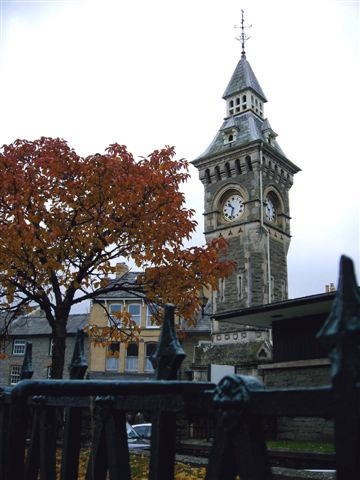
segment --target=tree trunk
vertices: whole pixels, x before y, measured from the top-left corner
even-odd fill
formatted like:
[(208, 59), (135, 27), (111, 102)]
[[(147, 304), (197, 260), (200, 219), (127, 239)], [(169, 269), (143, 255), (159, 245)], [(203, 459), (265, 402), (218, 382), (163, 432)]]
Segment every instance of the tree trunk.
[(57, 316), (55, 327), (52, 331), (53, 340), (52, 357), (51, 374), (51, 378), (55, 379), (59, 379), (63, 378), (63, 375), (65, 363), (66, 337), (66, 329), (67, 319), (61, 319)]

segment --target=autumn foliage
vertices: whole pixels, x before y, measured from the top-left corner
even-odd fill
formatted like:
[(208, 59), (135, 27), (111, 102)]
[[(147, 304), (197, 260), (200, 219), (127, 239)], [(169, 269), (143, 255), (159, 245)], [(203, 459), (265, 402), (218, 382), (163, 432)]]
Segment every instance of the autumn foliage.
[(218, 277), (228, 275), (232, 268), (230, 262), (219, 262), (218, 253), (226, 247), (221, 241), (202, 247), (183, 249), (183, 241), (190, 238), (196, 226), (192, 211), (186, 208), (180, 187), (189, 177), (185, 160), (176, 160), (174, 149), (170, 147), (155, 151), (145, 158), (136, 161), (123, 145), (113, 144), (104, 153), (81, 157), (62, 139), (43, 138), (34, 141), (18, 140), (12, 144), (3, 146), (0, 152), (1, 189), (0, 196), (0, 278), (3, 309), (24, 313), (30, 304), (39, 306), (43, 310), (52, 329), (54, 341), (53, 358), (53, 375), (58, 378), (62, 375), (65, 345), (66, 323), (72, 306), (109, 290), (139, 290), (140, 285), (107, 284), (106, 278), (113, 273), (115, 258), (132, 259), (138, 267), (144, 271), (141, 281), (149, 300), (174, 303), (183, 317), (191, 319), (199, 306), (198, 291), (203, 284), (216, 288)]

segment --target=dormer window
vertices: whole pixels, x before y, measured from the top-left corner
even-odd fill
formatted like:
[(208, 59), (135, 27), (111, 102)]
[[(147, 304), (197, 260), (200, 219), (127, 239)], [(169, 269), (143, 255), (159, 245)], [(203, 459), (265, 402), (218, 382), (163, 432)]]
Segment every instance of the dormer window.
[(223, 140), (224, 144), (228, 144), (233, 142), (236, 141), (237, 132), (236, 128), (227, 128), (223, 133)]

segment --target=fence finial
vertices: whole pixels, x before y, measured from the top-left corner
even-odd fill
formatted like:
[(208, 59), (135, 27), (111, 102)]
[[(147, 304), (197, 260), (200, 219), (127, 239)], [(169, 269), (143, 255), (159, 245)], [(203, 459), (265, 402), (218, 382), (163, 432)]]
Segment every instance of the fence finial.
[(69, 366), (69, 373), (71, 379), (83, 379), (88, 366), (86, 360), (84, 350), (84, 337), (85, 335), (83, 329), (77, 329), (76, 340), (73, 353), (72, 360)]
[(31, 379), (33, 375), (32, 358), (32, 343), (27, 341), (25, 347), (25, 351), (23, 363), (21, 369), (20, 376), (20, 380), (29, 379)]
[[(350, 368), (357, 377), (360, 373), (360, 355), (357, 347), (360, 343), (360, 294), (357, 286), (353, 263), (349, 257), (342, 255), (340, 261), (340, 270), (338, 288), (335, 295), (331, 311), (325, 323), (316, 336), (327, 350), (331, 351), (330, 355), (332, 359), (332, 372), (333, 378), (341, 370)], [(345, 356), (343, 350), (345, 346), (347, 350), (347, 354)]]
[(159, 380), (175, 380), (177, 377), (177, 373), (180, 366), (186, 355), (179, 341), (176, 336), (174, 325), (174, 313), (175, 307), (170, 304), (165, 304), (165, 311), (164, 320), (160, 337), (155, 353), (150, 359), (153, 366), (156, 370), (156, 378)]

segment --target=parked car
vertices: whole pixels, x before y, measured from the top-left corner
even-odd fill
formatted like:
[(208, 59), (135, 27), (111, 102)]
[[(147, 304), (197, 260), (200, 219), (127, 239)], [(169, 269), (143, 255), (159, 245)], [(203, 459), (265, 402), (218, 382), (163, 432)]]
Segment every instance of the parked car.
[(136, 424), (132, 425), (132, 427), (135, 431), (141, 438), (150, 440), (151, 436), (151, 428), (152, 424), (150, 423), (144, 423), (142, 424)]
[(146, 437), (144, 437), (140, 436), (132, 426), (128, 423), (126, 425), (127, 433), (128, 445), (129, 449), (148, 449), (150, 446), (150, 442), (146, 440)]

